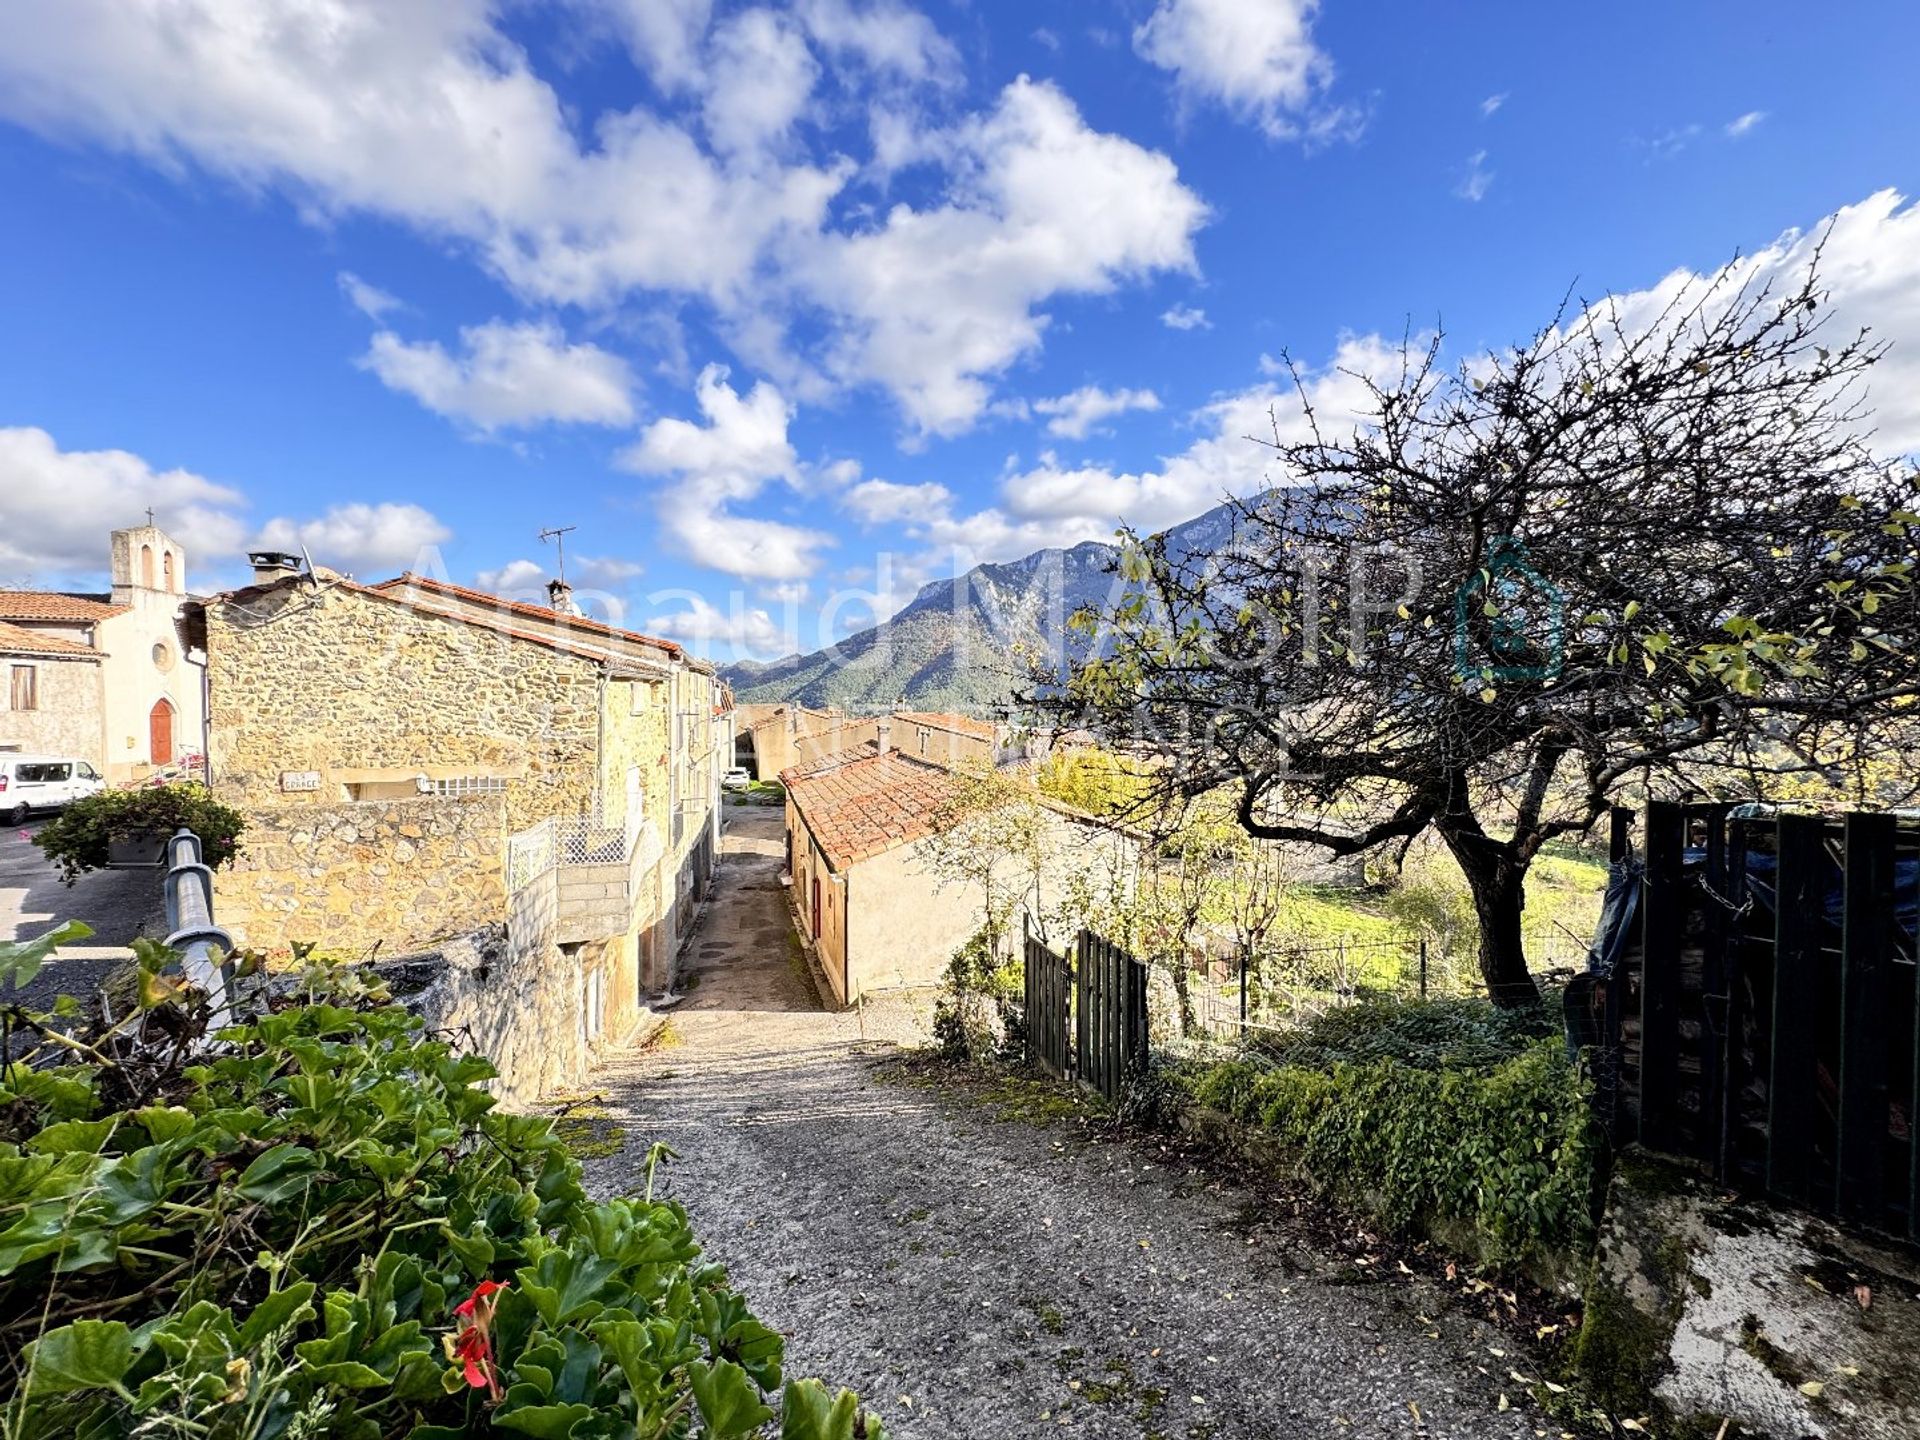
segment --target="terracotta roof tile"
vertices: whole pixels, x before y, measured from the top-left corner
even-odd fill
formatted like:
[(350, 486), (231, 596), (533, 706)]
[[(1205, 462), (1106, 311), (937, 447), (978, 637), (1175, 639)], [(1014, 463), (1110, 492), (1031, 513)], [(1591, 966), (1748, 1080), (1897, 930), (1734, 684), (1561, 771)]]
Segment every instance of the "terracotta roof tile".
[(83, 657), (96, 660), (101, 659), (101, 653), (86, 645), (0, 621), (0, 653), (18, 654), (23, 653)]
[(549, 625), (562, 620), (566, 631), (657, 647), (677, 656), (684, 651), (675, 641), (617, 628), (583, 616), (561, 615), (550, 607), (515, 600), (409, 572), (389, 580), (367, 587), (381, 592), (408, 591), (426, 595), (440, 595), (492, 607), (507, 615), (539, 621)]
[(960, 795), (965, 780), (946, 768), (917, 761), (894, 751), (883, 754), (846, 754), (783, 770), (781, 779), (812, 836), (835, 871), (933, 833), (941, 810)]
[(15, 621), (25, 620), (34, 621), (61, 620), (89, 623), (126, 613), (129, 607), (114, 605), (104, 598), (92, 595), (32, 590), (0, 590), (0, 620)]

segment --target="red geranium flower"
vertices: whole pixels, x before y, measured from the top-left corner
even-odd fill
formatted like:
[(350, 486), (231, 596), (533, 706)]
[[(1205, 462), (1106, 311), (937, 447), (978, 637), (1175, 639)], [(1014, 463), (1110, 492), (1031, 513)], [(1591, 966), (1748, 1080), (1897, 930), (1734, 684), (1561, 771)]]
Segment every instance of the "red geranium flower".
[(459, 1324), (455, 1332), (442, 1338), (449, 1361), (460, 1368), (466, 1382), (472, 1388), (489, 1390), (489, 1404), (498, 1403), (503, 1395), (491, 1345), (490, 1328), (496, 1303), (494, 1296), (508, 1287), (504, 1282), (481, 1281), (469, 1296), (453, 1309)]

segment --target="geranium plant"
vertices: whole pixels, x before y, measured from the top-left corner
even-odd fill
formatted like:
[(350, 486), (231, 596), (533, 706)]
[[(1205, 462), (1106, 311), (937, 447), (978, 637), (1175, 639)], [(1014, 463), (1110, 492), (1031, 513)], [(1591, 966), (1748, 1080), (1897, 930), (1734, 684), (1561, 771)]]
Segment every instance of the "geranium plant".
[[(552, 1440), (716, 1440), (760, 1434), (777, 1421), (786, 1440), (883, 1440), (884, 1430), (848, 1393), (783, 1378), (781, 1337), (757, 1321), (720, 1266), (705, 1263), (681, 1205), (653, 1198), (654, 1148), (641, 1195), (595, 1203), (583, 1193), (579, 1166), (543, 1119), (499, 1112), (484, 1087), (491, 1064), (423, 1034), (416, 1019), (358, 985), (257, 1006), (256, 1019), (222, 1032), (218, 1049), (190, 1064), (180, 1038), (200, 1034), (199, 997), (177, 985), (140, 986), (140, 1008), (105, 1025), (8, 1006), (11, 988), (45, 958), (54, 936), (26, 945), (0, 944), (0, 1021), (14, 1060), (0, 1071), (0, 1440), (138, 1437), (208, 1440), (440, 1440), (493, 1435)], [(166, 952), (150, 949), (142, 965), (167, 967)]]

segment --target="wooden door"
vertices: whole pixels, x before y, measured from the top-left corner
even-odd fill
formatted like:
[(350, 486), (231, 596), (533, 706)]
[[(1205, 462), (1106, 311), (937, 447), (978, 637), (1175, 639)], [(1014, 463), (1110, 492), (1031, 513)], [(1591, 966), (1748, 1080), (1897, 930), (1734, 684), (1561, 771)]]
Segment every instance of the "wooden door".
[(821, 903), (821, 887), (819, 877), (812, 878), (811, 891), (812, 917), (812, 928), (813, 938), (817, 940), (821, 937), (822, 932)]
[(149, 719), (149, 730), (150, 760), (153, 765), (160, 766), (172, 763), (174, 734), (174, 708), (168, 700), (161, 698), (152, 708)]

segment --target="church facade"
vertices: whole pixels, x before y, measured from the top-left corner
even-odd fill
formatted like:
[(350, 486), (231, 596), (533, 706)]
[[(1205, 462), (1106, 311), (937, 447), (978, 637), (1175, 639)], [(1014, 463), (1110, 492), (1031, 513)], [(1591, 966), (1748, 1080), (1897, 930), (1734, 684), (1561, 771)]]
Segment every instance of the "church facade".
[(0, 590), (0, 750), (78, 757), (89, 761), (114, 784), (136, 781), (160, 771), (199, 772), (204, 743), (203, 670), (183, 642), (178, 620), (187, 596), (186, 555), (179, 542), (152, 523), (114, 531), (109, 538), (111, 589), (105, 592)]

